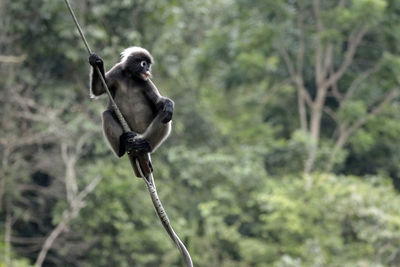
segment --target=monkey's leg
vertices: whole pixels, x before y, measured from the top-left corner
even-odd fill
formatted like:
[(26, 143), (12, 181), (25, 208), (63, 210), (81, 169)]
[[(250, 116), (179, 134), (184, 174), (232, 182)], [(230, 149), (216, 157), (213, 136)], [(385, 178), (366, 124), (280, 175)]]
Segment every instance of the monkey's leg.
[[(165, 123), (161, 123), (165, 118), (165, 114), (158, 114), (153, 120), (147, 128), (145, 132), (137, 137), (144, 139), (149, 143), (151, 148), (151, 152), (154, 152), (157, 148), (168, 136), (170, 132), (171, 128), (171, 122)], [(130, 160), (133, 168), (137, 177), (143, 177), (141, 176), (137, 165), (138, 163), (145, 177), (142, 178), (146, 178), (149, 174), (153, 172), (153, 167), (148, 157), (145, 152), (145, 154), (129, 155)]]
[(153, 120), (144, 133), (139, 136), (149, 142), (150, 145), (152, 150), (151, 152), (154, 152), (158, 147), (168, 136), (171, 130), (171, 120), (167, 123), (162, 123), (162, 119), (163, 121), (165, 117), (165, 114), (161, 113), (159, 113)]
[(120, 136), (122, 135), (123, 131), (122, 127), (121, 126), (117, 120), (114, 114), (111, 110), (105, 110), (102, 115), (103, 127), (103, 131), (106, 138), (113, 152), (119, 157), (120, 157), (126, 152), (120, 146)]
[[(122, 135), (123, 131), (123, 130), (116, 117), (112, 111), (111, 110), (107, 110), (103, 113), (102, 117), (103, 121), (103, 126), (104, 134), (112, 150), (118, 157), (122, 157), (125, 153), (125, 149), (120, 145), (120, 136)], [(141, 177), (139, 172), (135, 163), (136, 158), (130, 155), (129, 157), (136, 176)]]

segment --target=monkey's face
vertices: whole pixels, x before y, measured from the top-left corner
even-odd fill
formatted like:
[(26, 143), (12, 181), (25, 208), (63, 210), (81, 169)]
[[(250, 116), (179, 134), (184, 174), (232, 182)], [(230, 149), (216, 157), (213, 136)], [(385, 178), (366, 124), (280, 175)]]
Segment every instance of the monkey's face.
[(133, 76), (145, 81), (146, 81), (151, 78), (151, 63), (152, 65), (150, 58), (141, 56), (129, 56), (126, 63), (126, 68)]
[(152, 75), (151, 74), (151, 64), (147, 59), (146, 61), (145, 59), (140, 62), (141, 71), (140, 72), (140, 76), (143, 80), (147, 81), (146, 80), (150, 79)]

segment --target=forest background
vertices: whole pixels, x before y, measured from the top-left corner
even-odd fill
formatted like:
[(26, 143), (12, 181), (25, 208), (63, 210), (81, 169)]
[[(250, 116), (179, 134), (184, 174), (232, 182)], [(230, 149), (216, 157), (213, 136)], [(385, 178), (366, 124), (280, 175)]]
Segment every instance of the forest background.
[[(264, 0), (172, 1), (152, 0), (81, 0), (72, 2), (90, 45), (104, 59), (107, 70), (119, 61), (119, 54), (124, 48), (134, 45), (147, 48), (154, 55), (153, 78), (161, 93), (175, 100), (174, 124), (170, 138), (153, 156), (156, 182), (162, 200), (174, 227), (190, 251), (196, 266), (400, 266), (400, 47), (400, 2), (396, 0), (300, 0), (286, 1)], [(126, 158), (116, 159), (102, 137), (101, 114), (107, 103), (106, 96), (96, 100), (89, 99), (89, 68), (87, 54), (63, 1), (47, 0), (1, 0), (0, 8), (0, 266), (182, 266), (180, 256), (156, 217), (143, 181), (136, 179)]]

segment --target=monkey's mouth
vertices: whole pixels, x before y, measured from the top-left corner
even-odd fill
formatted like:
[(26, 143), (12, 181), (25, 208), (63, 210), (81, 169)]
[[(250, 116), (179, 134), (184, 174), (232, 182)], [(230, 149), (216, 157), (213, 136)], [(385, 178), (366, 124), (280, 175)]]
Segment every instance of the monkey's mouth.
[(142, 73), (140, 74), (141, 76), (144, 80), (149, 80), (147, 79), (151, 78), (151, 73), (148, 71), (144, 72), (146, 73)]

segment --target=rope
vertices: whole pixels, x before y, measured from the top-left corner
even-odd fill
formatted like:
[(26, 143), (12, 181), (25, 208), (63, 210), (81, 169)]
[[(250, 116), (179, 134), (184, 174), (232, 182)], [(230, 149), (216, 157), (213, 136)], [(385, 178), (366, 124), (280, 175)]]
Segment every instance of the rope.
[[(151, 172), (146, 177), (143, 173), (138, 161), (136, 160), (136, 164), (139, 172), (145, 182), (150, 195), (157, 214), (163, 226), (166, 230), (168, 234), (178, 248), (182, 256), (187, 267), (194, 267), (189, 253), (185, 246), (173, 229), (170, 223), (169, 219), (165, 210), (159, 198), (153, 176)], [(99, 68), (95, 66), (97, 72), (108, 96), (112, 106), (123, 128), (124, 132), (129, 132), (131, 130), (125, 119), (119, 109), (112, 96), (104, 78)], [(64, 0), (69, 10), (75, 24), (84, 43), (89, 54), (93, 54), (91, 50), (80, 26), (73, 10), (68, 0)], [(151, 161), (151, 157), (150, 154), (147, 154), (148, 160)], [(154, 85), (151, 80), (149, 80), (150, 83), (153, 87)]]
[[(95, 66), (95, 68), (99, 76), (107, 94), (111, 102), (111, 104), (117, 116), (117, 117), (121, 124), (124, 131), (124, 132), (128, 132), (131, 131), (131, 130), (125, 119), (119, 109), (112, 96), (104, 78), (101, 72), (97, 66)], [(92, 52), (85, 37), (77, 19), (73, 10), (68, 0), (64, 0), (68, 8), (76, 26), (90, 56), (91, 53), (92, 55)]]
[(138, 161), (136, 161), (137, 168), (141, 176), (143, 177), (150, 195), (157, 214), (163, 226), (167, 232), (170, 237), (174, 242), (178, 248), (182, 256), (187, 267), (193, 267), (193, 265), (190, 254), (183, 243), (173, 229), (171, 225), (167, 214), (159, 198), (153, 176), (151, 171), (147, 177), (143, 174)]

